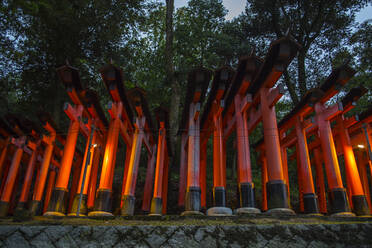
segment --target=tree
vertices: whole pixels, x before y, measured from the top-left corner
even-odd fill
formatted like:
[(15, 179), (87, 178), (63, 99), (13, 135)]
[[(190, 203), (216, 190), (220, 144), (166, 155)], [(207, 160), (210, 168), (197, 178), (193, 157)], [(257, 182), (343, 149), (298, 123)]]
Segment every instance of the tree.
[(119, 51), (136, 33), (143, 14), (143, 0), (132, 0), (128, 1), (116, 0), (107, 1), (97, 0), (69, 1), (49, 1), (44, 0), (32, 1), (17, 1), (13, 0), (2, 5), (1, 14), (7, 21), (7, 37), (13, 39), (14, 49), (7, 53), (2, 49), (0, 57), (6, 57), (11, 63), (6, 67), (2, 67), (1, 72), (2, 80), (14, 85), (14, 90), (17, 94), (18, 108), (22, 108), (20, 112), (35, 113), (35, 106), (42, 106), (52, 113), (57, 123), (63, 114), (62, 103), (67, 99), (63, 88), (57, 77), (55, 68), (65, 63), (66, 59), (74, 66), (80, 69), (83, 83), (97, 89), (102, 92), (104, 88), (102, 83), (99, 79), (98, 69), (111, 58), (117, 61), (130, 54), (120, 54)]
[[(174, 39), (173, 30), (173, 22), (174, 4), (174, 0), (166, 0), (166, 27), (165, 34), (166, 38), (165, 51), (166, 79), (170, 86), (172, 91), (170, 110), (170, 122), (171, 148), (176, 144), (176, 139), (177, 129), (179, 125), (179, 112), (181, 96), (181, 89), (174, 72), (174, 66), (173, 61), (174, 57), (173, 52), (173, 43)], [(172, 150), (173, 154), (175, 152)]]
[(183, 71), (188, 70), (198, 65), (202, 65), (212, 67), (220, 66), (225, 61), (221, 61), (221, 58), (216, 55), (215, 44), (217, 44), (218, 36), (221, 32), (224, 22), (224, 17), (227, 13), (227, 12), (223, 5), (221, 0), (190, 0), (187, 6), (177, 10), (175, 28), (175, 39), (176, 67)]
[(355, 20), (355, 13), (365, 6), (368, 1), (362, 0), (352, 0), (324, 1), (320, 0), (312, 1), (299, 0), (295, 1), (291, 0), (248, 0), (244, 15), (240, 17), (243, 21), (243, 27), (247, 35), (255, 37), (276, 38), (281, 38), (289, 29), (291, 34), (298, 43), (302, 45), (295, 62), (289, 70), (284, 72), (284, 80), (288, 89), (293, 102), (297, 103), (310, 87), (321, 78), (326, 70), (318, 70), (327, 67), (318, 63), (328, 59), (330, 55), (343, 45), (347, 39)]

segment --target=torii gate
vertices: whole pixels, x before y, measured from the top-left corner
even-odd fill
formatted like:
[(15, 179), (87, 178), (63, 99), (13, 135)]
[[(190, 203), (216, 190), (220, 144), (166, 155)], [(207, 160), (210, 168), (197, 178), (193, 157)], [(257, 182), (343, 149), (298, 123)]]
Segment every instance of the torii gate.
[[(273, 88), (273, 87), (288, 65), (296, 55), (300, 47), (289, 35), (271, 43), (270, 47), (265, 59), (254, 78), (249, 78), (250, 80), (246, 90), (245, 101), (241, 103), (243, 110), (247, 112), (248, 121), (244, 130), (248, 130), (244, 137), (248, 138), (248, 134), (250, 134), (262, 119), (263, 126), (265, 149), (266, 153), (271, 155), (267, 157), (268, 177), (268, 181), (264, 187), (267, 192), (268, 208), (270, 213), (281, 212), (285, 212), (293, 215), (293, 211), (289, 208), (286, 182), (283, 171), (281, 154), (279, 142), (279, 137), (276, 119), (275, 104), (284, 93), (282, 87)], [(248, 182), (246, 187), (247, 195), (251, 197), (253, 185)], [(252, 212), (252, 205), (248, 206), (247, 212)], [(245, 206), (242, 206), (242, 213), (246, 212)], [(233, 124), (228, 124), (227, 127), (233, 127)], [(250, 154), (246, 154), (245, 157), (248, 158)], [(229, 128), (225, 131), (229, 134)], [(246, 144), (249, 144), (246, 139)]]
[(201, 198), (203, 187), (201, 189), (201, 179), (200, 160), (200, 108), (204, 98), (211, 76), (211, 72), (203, 68), (197, 68), (189, 73), (188, 80), (186, 98), (179, 129), (179, 134), (181, 134), (181, 150), (180, 173), (179, 192), (178, 205), (186, 208), (182, 215), (187, 215), (202, 214), (200, 211), (202, 206), (201, 203)]
[(152, 122), (152, 117), (151, 117), (145, 96), (145, 91), (138, 87), (136, 87), (128, 91), (128, 96), (134, 109), (135, 109), (137, 114), (134, 126), (135, 128), (133, 136), (131, 148), (132, 148), (128, 165), (125, 169), (126, 173), (125, 174), (126, 176), (123, 181), (123, 189), (122, 196), (123, 204), (121, 208), (121, 215), (126, 216), (130, 216), (134, 214), (135, 206), (135, 191), (142, 146), (144, 144), (148, 153), (147, 170), (144, 191), (142, 210), (146, 212), (150, 212), (150, 207), (154, 172), (156, 157), (156, 145), (152, 133), (154, 129)]
[(224, 143), (234, 130), (236, 130), (237, 162), (237, 176), (240, 207), (236, 211), (237, 214), (252, 213), (258, 213), (261, 211), (256, 208), (254, 192), (254, 186), (252, 180), (249, 137), (249, 131), (247, 127), (248, 115), (247, 108), (252, 101), (252, 96), (247, 93), (248, 88), (257, 74), (262, 64), (262, 60), (254, 55), (253, 53), (249, 56), (245, 56), (240, 58), (237, 70), (234, 76), (232, 84), (227, 93), (225, 99), (225, 106), (223, 112), (224, 134)]
[(126, 145), (126, 154), (124, 176), (124, 182), (126, 177), (126, 171), (131, 153), (133, 126), (132, 122), (133, 114), (129, 104), (123, 82), (123, 74), (121, 69), (111, 64), (109, 64), (100, 69), (101, 76), (106, 87), (110, 94), (112, 100), (109, 104), (110, 121), (104, 153), (99, 186), (96, 193), (96, 199), (94, 202), (94, 206), (93, 211), (89, 212), (88, 216), (96, 217), (105, 216), (113, 216), (111, 212), (112, 191), (112, 187), (114, 175), (119, 134), (120, 133)]
[[(89, 127), (91, 134), (88, 138), (86, 144), (85, 153), (81, 169), (80, 176), (77, 186), (76, 194), (74, 197), (69, 216), (76, 216), (77, 214), (81, 191), (82, 189), (82, 197), (79, 215), (86, 215), (88, 212), (88, 188), (91, 181), (91, 191), (95, 191), (99, 161), (101, 153), (101, 149), (100, 148), (104, 146), (105, 142), (106, 131), (108, 127), (108, 123), (100, 104), (98, 94), (94, 91), (90, 89), (85, 90), (82, 98), (84, 106), (90, 114), (90, 123)], [(92, 199), (89, 199), (94, 202), (94, 194)], [(84, 179), (84, 186), (83, 184)]]
[(154, 185), (153, 195), (151, 203), (150, 215), (162, 215), (166, 214), (167, 204), (168, 183), (169, 161), (169, 154), (171, 154), (171, 147), (169, 147), (169, 125), (168, 110), (159, 106), (155, 111), (156, 118), (158, 122), (159, 132), (158, 136), (157, 153), (156, 165)]
[[(226, 207), (226, 153), (223, 132), (223, 121), (222, 112), (224, 108), (224, 98), (226, 91), (229, 87), (233, 76), (234, 71), (229, 67), (225, 66), (215, 71), (214, 77), (208, 99), (203, 112), (200, 123), (201, 127), (200, 150), (200, 159), (201, 179), (202, 193), (206, 191), (205, 187), (206, 175), (206, 166), (207, 144), (209, 137), (213, 134), (213, 207), (207, 210), (207, 215), (232, 215), (232, 210)], [(202, 194), (202, 206), (205, 205), (205, 195)]]
[[(72, 203), (73, 196), (75, 193), (80, 174), (80, 168), (74, 168), (72, 184), (70, 191), (70, 202), (67, 209), (66, 208), (65, 203), (68, 198), (69, 188), (68, 190), (68, 185), (74, 157), (78, 135), (80, 130), (85, 137), (89, 137), (90, 121), (86, 125), (83, 121), (84, 117), (90, 119), (90, 115), (84, 107), (82, 99), (83, 88), (80, 81), (80, 77), (77, 69), (67, 65), (58, 68), (57, 72), (63, 84), (64, 84), (68, 94), (75, 106), (71, 106), (69, 103), (65, 103), (64, 107), (64, 111), (70, 119), (70, 124), (64, 147), (63, 156), (60, 165), (59, 171), (53, 192), (52, 193), (47, 212), (44, 213), (44, 216), (64, 216), (66, 212), (70, 210)], [(81, 164), (76, 165), (81, 167)]]

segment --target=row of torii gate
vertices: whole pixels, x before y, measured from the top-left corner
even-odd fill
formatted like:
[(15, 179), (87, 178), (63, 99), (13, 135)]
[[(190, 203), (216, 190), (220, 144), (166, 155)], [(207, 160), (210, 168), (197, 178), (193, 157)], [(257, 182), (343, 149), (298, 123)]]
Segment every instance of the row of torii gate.
[[(372, 107), (360, 114), (345, 118), (346, 113), (354, 107), (357, 100), (368, 91), (362, 86), (352, 89), (339, 101), (333, 104), (326, 104), (354, 75), (355, 71), (346, 64), (334, 69), (325, 81), (317, 88), (310, 90), (292, 110), (277, 124), (275, 105), (284, 94), (282, 85), (274, 87), (301, 47), (289, 35), (271, 43), (265, 58), (261, 59), (253, 54), (241, 58), (236, 71), (226, 65), (213, 72), (204, 68), (197, 68), (189, 73), (186, 96), (178, 133), (181, 137), (180, 172), (178, 205), (184, 208), (184, 215), (202, 214), (202, 209), (206, 209), (207, 176), (207, 149), (209, 137), (213, 137), (213, 206), (208, 206), (207, 215), (232, 215), (232, 210), (226, 204), (226, 141), (234, 132), (237, 155), (237, 173), (239, 208), (235, 210), (236, 214), (255, 213), (261, 212), (295, 214), (291, 209), (288, 170), (288, 159), (296, 159), (300, 201), (300, 212), (308, 214), (369, 215), (371, 211), (370, 183), (372, 170), (371, 137)], [(120, 135), (125, 143), (125, 157), (122, 190), (120, 203), (121, 215), (133, 215), (135, 211), (135, 193), (142, 146), (146, 149), (148, 157), (142, 204), (142, 210), (152, 215), (166, 214), (167, 208), (169, 157), (169, 125), (167, 109), (160, 107), (154, 110), (157, 122), (153, 122), (143, 89), (136, 87), (127, 91), (124, 87), (122, 70), (110, 63), (99, 71), (111, 98), (108, 108), (110, 120), (107, 120), (96, 92), (83, 87), (77, 70), (68, 64), (57, 69), (58, 74), (72, 102), (64, 104), (64, 111), (70, 120), (67, 136), (59, 130), (48, 113), (42, 112), (38, 114), (43, 129), (25, 118), (9, 114), (0, 119), (1, 154), (0, 159), (0, 216), (4, 217), (26, 209), (34, 215), (55, 216), (75, 215), (102, 216), (112, 216), (112, 190)], [(258, 150), (261, 170), (262, 194), (261, 210), (257, 207), (251, 167), (251, 148)], [(262, 121), (263, 140), (250, 145), (249, 136)], [(79, 132), (86, 139), (85, 151), (80, 151), (77, 146)], [(343, 183), (338, 155), (343, 155), (346, 188)], [(287, 150), (295, 147), (294, 157), (287, 157)], [(312, 164), (316, 171), (313, 176)]]

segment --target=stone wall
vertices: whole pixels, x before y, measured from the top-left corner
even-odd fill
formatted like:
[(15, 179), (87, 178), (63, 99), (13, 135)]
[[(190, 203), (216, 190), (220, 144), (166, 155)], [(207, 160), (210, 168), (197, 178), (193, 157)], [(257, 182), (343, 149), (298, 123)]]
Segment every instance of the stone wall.
[(131, 226), (111, 225), (95, 226), (53, 225), (49, 226), (35, 225), (31, 226), (17, 225), (6, 225), (0, 226), (0, 247), (7, 247), (121, 247), (227, 247), (302, 247), (372, 247), (372, 223), (350, 223), (346, 224), (296, 224), (278, 225), (274, 224), (262, 225), (208, 225), (204, 226), (192, 225), (165, 225), (153, 226), (147, 225)]

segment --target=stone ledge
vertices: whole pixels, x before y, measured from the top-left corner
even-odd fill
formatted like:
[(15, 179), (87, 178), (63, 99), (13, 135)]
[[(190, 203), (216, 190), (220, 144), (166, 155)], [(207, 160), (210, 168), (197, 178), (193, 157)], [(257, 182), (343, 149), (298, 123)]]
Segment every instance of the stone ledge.
[(348, 223), (346, 224), (270, 224), (254, 225), (250, 224), (220, 225), (168, 225), (164, 226), (150, 225), (77, 225), (0, 225), (0, 247), (7, 247), (123, 247), (223, 247), (296, 247), (371, 247), (372, 223)]

